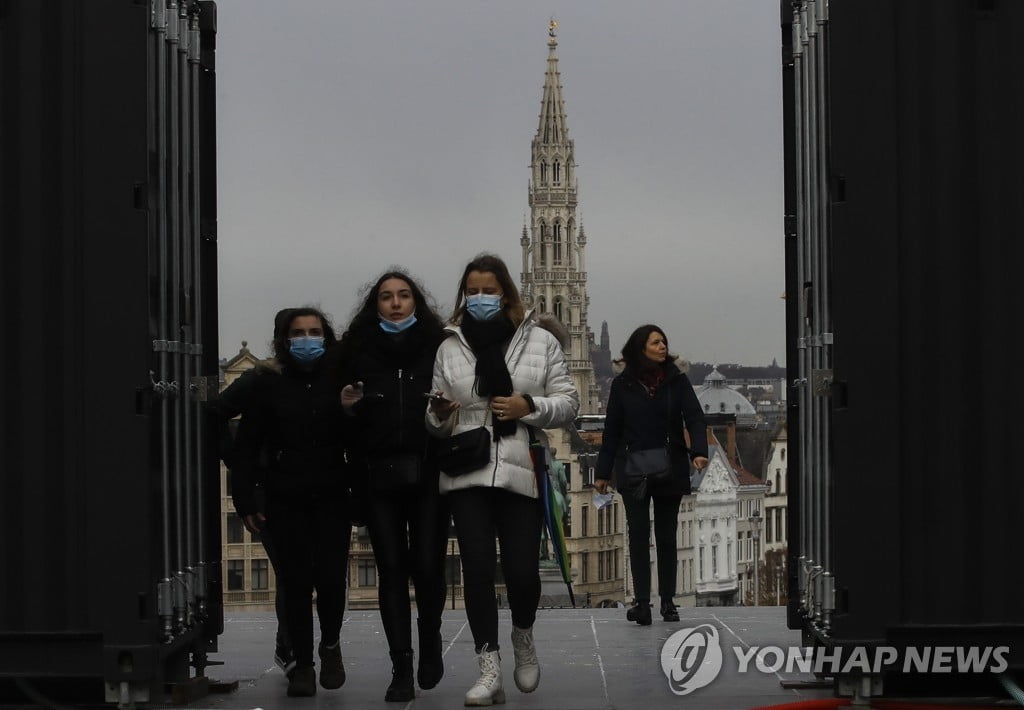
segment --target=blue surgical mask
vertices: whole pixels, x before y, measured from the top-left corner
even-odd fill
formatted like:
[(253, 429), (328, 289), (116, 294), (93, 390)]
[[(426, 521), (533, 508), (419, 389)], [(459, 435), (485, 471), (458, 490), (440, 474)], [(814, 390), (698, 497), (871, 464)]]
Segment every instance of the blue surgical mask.
[(404, 331), (417, 322), (415, 311), (407, 317), (399, 321), (392, 321), (381, 317), (380, 324), (381, 329), (388, 333), (396, 334)]
[(320, 336), (302, 336), (289, 339), (289, 352), (296, 361), (306, 364), (316, 362), (325, 353), (324, 338)]
[(496, 294), (475, 294), (466, 297), (466, 310), (475, 320), (482, 321), (490, 320), (496, 317), (501, 311), (501, 296)]

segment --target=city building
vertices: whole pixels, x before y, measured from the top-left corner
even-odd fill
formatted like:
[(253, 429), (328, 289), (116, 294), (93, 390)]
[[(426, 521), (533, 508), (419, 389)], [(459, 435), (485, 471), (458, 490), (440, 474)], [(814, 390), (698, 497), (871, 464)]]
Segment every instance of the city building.
[(582, 222), (577, 215), (578, 201), (574, 142), (569, 136), (557, 58), (556, 22), (552, 21), (549, 28), (547, 69), (545, 74), (538, 128), (531, 145), (531, 175), (528, 186), (529, 224), (524, 224), (520, 241), (522, 249), (522, 297), (526, 305), (541, 314), (552, 314), (569, 330), (570, 342), (566, 354), (568, 366), (581, 398), (580, 414), (598, 413), (600, 400), (591, 359), (593, 336), (588, 325), (587, 273), (585, 267), (586, 238)]

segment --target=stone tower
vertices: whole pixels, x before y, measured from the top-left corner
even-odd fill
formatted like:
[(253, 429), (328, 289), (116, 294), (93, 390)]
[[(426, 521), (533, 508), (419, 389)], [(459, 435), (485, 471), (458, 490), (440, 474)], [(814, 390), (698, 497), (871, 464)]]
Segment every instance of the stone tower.
[(538, 128), (531, 145), (531, 176), (528, 187), (528, 199), (531, 210), (529, 225), (524, 224), (521, 238), (522, 254), (522, 293), (525, 303), (541, 314), (551, 314), (560, 320), (570, 334), (570, 345), (567, 351), (567, 361), (581, 400), (580, 414), (598, 413), (600, 401), (593, 371), (590, 348), (593, 338), (588, 326), (587, 313), (588, 302), (584, 254), (586, 239), (582, 223), (577, 216), (577, 188), (573, 141), (569, 138), (557, 57), (556, 21), (549, 24), (548, 57)]

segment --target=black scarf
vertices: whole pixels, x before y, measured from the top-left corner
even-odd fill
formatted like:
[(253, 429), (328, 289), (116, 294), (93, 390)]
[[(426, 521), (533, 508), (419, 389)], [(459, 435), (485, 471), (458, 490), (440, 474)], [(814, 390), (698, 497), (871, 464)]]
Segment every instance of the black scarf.
[[(477, 321), (467, 313), (461, 322), (461, 330), (477, 359), (475, 372), (476, 376), (474, 387), (476, 394), (481, 397), (510, 396), (513, 392), (511, 376), (505, 363), (505, 345), (515, 332), (515, 326), (502, 314), (493, 320), (485, 321)], [(501, 421), (492, 415), (494, 440), (515, 434), (517, 428), (515, 420)]]

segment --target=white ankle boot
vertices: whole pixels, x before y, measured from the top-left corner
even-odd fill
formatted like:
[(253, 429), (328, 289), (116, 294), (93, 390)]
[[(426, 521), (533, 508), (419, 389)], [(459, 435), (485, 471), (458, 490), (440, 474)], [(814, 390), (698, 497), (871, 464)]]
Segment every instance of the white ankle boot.
[(513, 626), (511, 637), (515, 660), (514, 681), (519, 690), (525, 693), (533, 692), (538, 686), (539, 682), (540, 670), (533, 639), (532, 627), (523, 630)]
[(465, 706), (486, 706), (505, 703), (505, 695), (503, 690), (499, 651), (484, 651), (479, 654), (478, 661), (481, 675), (465, 695)]

